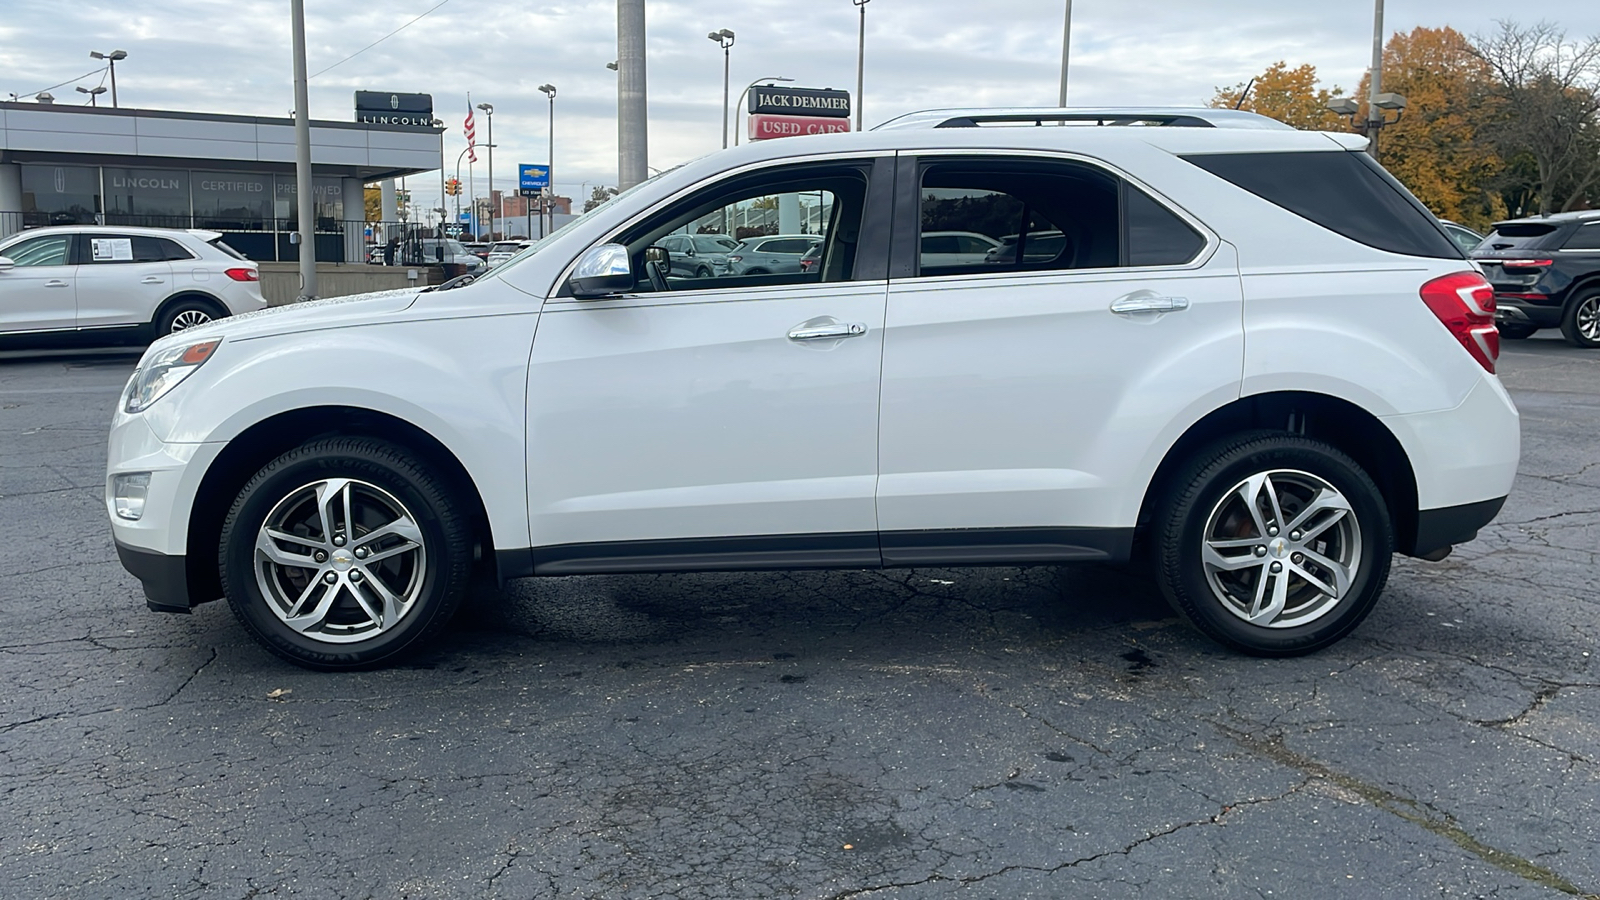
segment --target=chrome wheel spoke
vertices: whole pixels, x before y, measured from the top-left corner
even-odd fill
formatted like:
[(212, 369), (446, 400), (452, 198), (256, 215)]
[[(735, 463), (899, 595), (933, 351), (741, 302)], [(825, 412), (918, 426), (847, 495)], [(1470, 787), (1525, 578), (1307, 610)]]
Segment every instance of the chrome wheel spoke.
[[(303, 634), (317, 629), (324, 624), (340, 592), (340, 585), (336, 583), (331, 585), (319, 580), (312, 587), (320, 586), (324, 589), (311, 612), (296, 616), (284, 615), (284, 621), (288, 626)], [(306, 593), (312, 592), (309, 587)]]
[[(1205, 564), (1226, 571), (1236, 571), (1264, 565), (1264, 560), (1251, 553), (1233, 556), (1226, 556), (1218, 552), (1217, 545), (1225, 542), (1207, 542), (1202, 551)], [(1251, 541), (1252, 546), (1258, 545), (1260, 541)]]
[[(375, 607), (359, 585), (349, 585), (352, 595), (357, 603), (367, 615), (372, 624), (381, 629), (392, 623), (393, 619), (386, 616)], [(373, 584), (369, 579), (364, 579), (363, 584)], [(385, 612), (389, 604), (385, 602)]]
[(375, 615), (375, 620), (380, 622), (383, 627), (387, 627), (399, 619), (405, 612), (405, 603), (379, 578), (368, 571), (364, 584), (370, 586), (383, 602), (383, 608), (381, 617)]
[(1346, 566), (1308, 549), (1301, 550), (1307, 559), (1318, 567), (1331, 574), (1334, 580), (1331, 591), (1326, 589), (1324, 581), (1319, 584), (1319, 588), (1336, 598), (1342, 598), (1349, 590), (1351, 579), (1350, 569)]
[[(352, 540), (352, 546), (369, 546), (391, 536), (405, 539), (407, 548), (423, 544), (423, 536), (419, 527), (407, 516), (402, 516), (381, 527)], [(373, 559), (382, 557), (375, 554), (364, 561), (369, 562)], [(387, 549), (383, 555), (393, 555)]]
[(322, 530), (323, 542), (330, 542), (336, 530), (333, 524), (332, 505), (340, 496), (349, 482), (345, 479), (331, 479), (318, 485), (316, 491), (316, 498), (318, 517)]
[(1258, 501), (1258, 496), (1268, 478), (1264, 473), (1246, 480), (1238, 489), (1238, 494), (1247, 508), (1257, 531), (1257, 535), (1263, 538), (1267, 536), (1267, 526), (1261, 513)]
[(309, 553), (303, 554), (292, 553), (279, 546), (279, 542), (284, 542), (305, 544), (304, 540), (299, 537), (270, 529), (264, 528), (258, 536), (256, 547), (258, 558), (265, 558), (276, 565), (314, 570), (320, 566)]
[(1262, 476), (1262, 488), (1271, 504), (1273, 524), (1280, 528), (1284, 525), (1284, 519), (1277, 491), (1270, 476)]
[(1320, 524), (1316, 530), (1319, 532), (1335, 522), (1344, 514), (1350, 512), (1350, 505), (1341, 493), (1331, 488), (1323, 488), (1317, 494), (1294, 518), (1287, 526), (1288, 531), (1300, 530), (1304, 531), (1308, 522), (1319, 513), (1326, 511), (1338, 511), (1337, 515)]
[[(1288, 580), (1286, 572), (1271, 573), (1264, 570), (1258, 583), (1254, 601), (1248, 618), (1251, 623), (1261, 625), (1269, 624), (1283, 612), (1287, 602), (1287, 594)], [(1266, 594), (1265, 585), (1271, 581), (1270, 598), (1266, 604), (1261, 605)]]

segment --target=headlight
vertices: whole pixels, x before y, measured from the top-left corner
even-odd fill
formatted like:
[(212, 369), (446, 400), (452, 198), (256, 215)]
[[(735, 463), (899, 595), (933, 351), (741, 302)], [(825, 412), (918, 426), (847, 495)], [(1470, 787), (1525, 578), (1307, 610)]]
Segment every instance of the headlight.
[(151, 355), (130, 380), (125, 398), (124, 411), (128, 413), (138, 413), (149, 407), (176, 386), (208, 360), (220, 343), (219, 338), (207, 341), (170, 347)]

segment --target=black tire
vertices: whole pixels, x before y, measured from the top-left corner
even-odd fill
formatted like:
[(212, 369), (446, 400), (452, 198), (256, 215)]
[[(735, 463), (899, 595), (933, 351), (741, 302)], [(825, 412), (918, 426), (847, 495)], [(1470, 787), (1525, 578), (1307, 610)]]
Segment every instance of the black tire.
[(747, 271), (741, 274), (748, 275), (764, 275), (769, 274), (768, 271), (762, 268), (755, 268)]
[(1498, 324), (1497, 329), (1501, 337), (1508, 340), (1521, 340), (1530, 337), (1539, 330), (1537, 326), (1519, 323), (1511, 324)]
[[(1159, 583), (1169, 602), (1204, 634), (1228, 647), (1254, 656), (1280, 657), (1311, 653), (1335, 643), (1359, 625), (1370, 612), (1386, 582), (1395, 542), (1387, 506), (1372, 479), (1348, 456), (1324, 442), (1278, 432), (1256, 432), (1231, 437), (1204, 448), (1176, 475), (1152, 525)], [(1312, 532), (1301, 545), (1299, 532), (1279, 534), (1308, 500), (1329, 487), (1346, 501), (1347, 513), (1318, 513), (1305, 520)], [(1249, 508), (1242, 499), (1252, 477), (1277, 474), (1273, 487), (1283, 522), (1276, 522), (1262, 481), (1256, 497), (1266, 512), (1258, 519), (1245, 518)], [(1326, 561), (1355, 567), (1342, 595), (1319, 590), (1299, 573), (1312, 572), (1337, 591), (1337, 578), (1309, 557), (1321, 554)], [(1237, 545), (1260, 538), (1260, 545), (1230, 547), (1220, 557), (1238, 565), (1237, 570), (1208, 565), (1205, 547), (1213, 539)], [(1275, 600), (1256, 588), (1264, 580), (1274, 588), (1283, 582), (1286, 601), (1277, 613), (1270, 612)], [(1261, 624), (1246, 620), (1254, 608), (1263, 615)], [(1259, 521), (1266, 523), (1267, 536), (1257, 535)], [(1335, 521), (1318, 529), (1324, 517)], [(1265, 609), (1249, 605), (1267, 600)], [(1271, 565), (1283, 574), (1268, 575)]]
[(183, 299), (172, 304), (162, 312), (152, 324), (153, 338), (159, 338), (226, 317), (227, 313), (214, 302), (201, 299)]
[(1600, 348), (1600, 289), (1589, 289), (1578, 293), (1568, 301), (1563, 310), (1560, 326), (1564, 338), (1574, 346), (1587, 349)]
[[(270, 652), (304, 667), (323, 670), (353, 669), (389, 663), (422, 647), (445, 626), (462, 603), (472, 570), (472, 538), (468, 519), (445, 485), (404, 448), (375, 439), (329, 438), (306, 443), (268, 463), (244, 486), (222, 525), (219, 563), (225, 595), (239, 620)], [(306, 559), (306, 565), (279, 565), (258, 556), (257, 543), (271, 515), (278, 533), (292, 532), (307, 539), (304, 545), (276, 539), (271, 544), (284, 555)], [(332, 508), (326, 527), (299, 511), (318, 512), (324, 487), (332, 489), (347, 480), (351, 487), (349, 520), (341, 524), (342, 502)], [(378, 578), (390, 595), (409, 600), (386, 605), (370, 581)], [(396, 528), (421, 540), (393, 535), (366, 541), (366, 537)], [(291, 627), (288, 621), (317, 618), (321, 620), (304, 628)], [(325, 589), (317, 583), (331, 574), (337, 581)], [(298, 598), (301, 607), (288, 598), (303, 589)], [(294, 615), (302, 607), (312, 615)], [(401, 517), (388, 520), (397, 507)], [(297, 525), (285, 524), (298, 514)], [(356, 557), (374, 557), (363, 564)]]
[(708, 267), (700, 266), (694, 272), (694, 277), (699, 278), (707, 278), (711, 277), (711, 272)]

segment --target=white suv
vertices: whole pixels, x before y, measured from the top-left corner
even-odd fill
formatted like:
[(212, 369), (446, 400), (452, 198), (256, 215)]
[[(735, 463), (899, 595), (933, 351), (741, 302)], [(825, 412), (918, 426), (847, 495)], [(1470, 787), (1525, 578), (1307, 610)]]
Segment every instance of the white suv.
[(113, 226), (60, 226), (26, 230), (0, 241), (0, 343), (78, 338), (102, 341), (125, 336), (148, 340), (233, 315), (260, 310), (267, 305), (260, 291), (258, 266), (221, 241), (221, 234), (209, 231)]
[[(1436, 560), (1495, 516), (1511, 486), (1519, 455), (1518, 414), (1493, 372), (1498, 346), (1491, 289), (1433, 218), (1347, 135), (1298, 132), (1246, 113), (1213, 110), (1013, 111), (923, 113), (868, 133), (789, 138), (718, 153), (642, 183), (466, 287), (313, 303), (219, 323), (157, 342), (129, 382), (111, 430), (106, 503), (120, 555), (156, 610), (181, 611), (225, 595), (243, 624), (273, 652), (308, 667), (375, 665), (422, 644), (456, 611), (478, 564), (506, 577), (592, 573), (1132, 562), (1156, 575), (1173, 604), (1207, 635), (1246, 653), (1287, 656), (1328, 646), (1360, 624), (1382, 591), (1394, 552)], [(667, 279), (659, 239), (702, 221), (735, 221), (756, 199), (813, 223), (824, 251), (805, 272)], [(923, 230), (1012, 238), (1012, 252), (979, 259), (920, 256)], [(1072, 127), (992, 127), (1059, 120)]]

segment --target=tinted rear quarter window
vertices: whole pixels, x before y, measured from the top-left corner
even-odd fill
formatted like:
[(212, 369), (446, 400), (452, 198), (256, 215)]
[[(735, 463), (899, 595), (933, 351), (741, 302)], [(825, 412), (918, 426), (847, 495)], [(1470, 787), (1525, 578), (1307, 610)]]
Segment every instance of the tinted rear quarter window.
[(1128, 266), (1182, 265), (1193, 259), (1205, 246), (1205, 239), (1179, 217), (1130, 184), (1126, 189), (1125, 206)]
[(1459, 259), (1464, 254), (1448, 239), (1423, 206), (1362, 151), (1330, 151), (1237, 153), (1184, 156), (1185, 160), (1241, 188), (1340, 235), (1378, 249), (1411, 256)]
[(1600, 250), (1600, 221), (1586, 223), (1570, 235), (1563, 245), (1563, 249), (1572, 250)]

